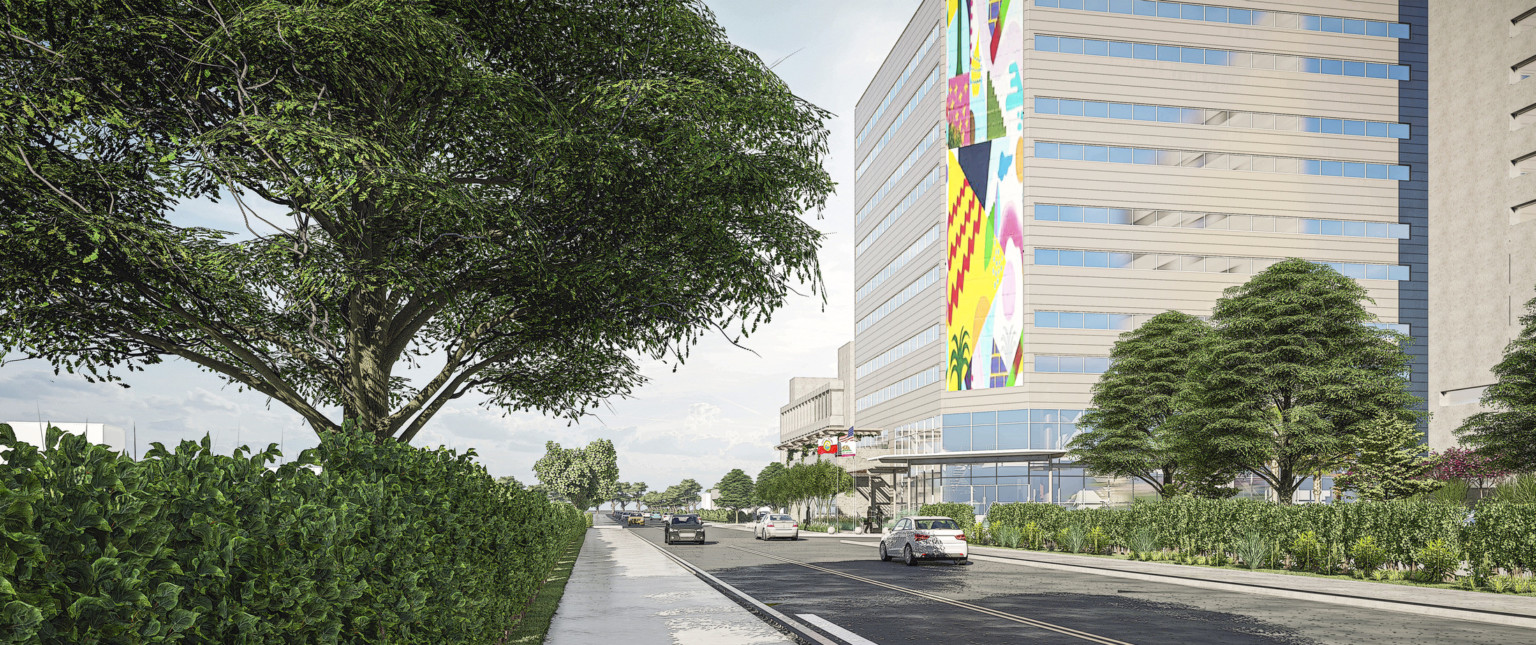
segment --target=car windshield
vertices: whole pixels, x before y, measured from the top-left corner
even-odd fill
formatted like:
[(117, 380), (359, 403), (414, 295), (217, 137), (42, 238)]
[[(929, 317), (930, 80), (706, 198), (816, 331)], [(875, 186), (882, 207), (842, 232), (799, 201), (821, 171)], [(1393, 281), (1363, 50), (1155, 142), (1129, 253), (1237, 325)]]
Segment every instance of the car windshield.
[(673, 524), (688, 524), (697, 522), (696, 516), (686, 515), (682, 515), (678, 516), (673, 516), (672, 521)]
[(792, 518), (788, 515), (772, 515), (769, 519), (773, 521), (792, 521)]
[(954, 520), (948, 519), (935, 519), (931, 520), (916, 520), (917, 528), (924, 530), (958, 530), (959, 526)]

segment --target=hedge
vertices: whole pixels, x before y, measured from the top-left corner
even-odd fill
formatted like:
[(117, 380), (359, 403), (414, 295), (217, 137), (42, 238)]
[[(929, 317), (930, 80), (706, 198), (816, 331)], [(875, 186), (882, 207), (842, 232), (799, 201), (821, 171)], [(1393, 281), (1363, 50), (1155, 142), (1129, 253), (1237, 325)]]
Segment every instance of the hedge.
[(1497, 566), (1508, 569), (1536, 569), (1536, 536), (1529, 527), (1536, 526), (1536, 505), (1486, 501), (1479, 504), (1474, 513), (1461, 506), (1411, 500), (1285, 506), (1258, 500), (1181, 497), (1162, 501), (1139, 501), (1128, 507), (1072, 510), (1051, 504), (1025, 503), (993, 504), (986, 518), (991, 526), (1023, 527), (1032, 521), (1049, 535), (1074, 526), (1088, 532), (1098, 526), (1114, 545), (1127, 546), (1133, 530), (1148, 527), (1161, 546), (1211, 551), (1222, 545), (1233, 545), (1243, 536), (1254, 531), (1287, 545), (1304, 532), (1311, 531), (1327, 544), (1351, 545), (1361, 537), (1373, 537), (1390, 562), (1414, 564), (1414, 552), (1437, 539), (1458, 547), (1472, 561), (1480, 561), (1485, 554)]
[(292, 462), (270, 470), (279, 455), (274, 445), (257, 454), (214, 455), (207, 440), (182, 443), (173, 453), (157, 443), (139, 462), (79, 436), (49, 429), (45, 451), (18, 441), (10, 427), (0, 423), (0, 508), (4, 511), (0, 566), (0, 642), (141, 643), (388, 643), (496, 642), (510, 629), (555, 562), (560, 548), (586, 526), (578, 509), (496, 481), (468, 453), (425, 449), (353, 435), (333, 434)]
[(958, 523), (963, 531), (972, 532), (975, 522), (975, 508), (969, 504), (952, 502), (950, 503), (935, 503), (922, 505), (916, 514), (918, 516), (939, 516), (952, 518)]
[(724, 523), (734, 523), (743, 522), (750, 518), (749, 514), (744, 511), (733, 511), (726, 509), (703, 509), (698, 511), (701, 520)]

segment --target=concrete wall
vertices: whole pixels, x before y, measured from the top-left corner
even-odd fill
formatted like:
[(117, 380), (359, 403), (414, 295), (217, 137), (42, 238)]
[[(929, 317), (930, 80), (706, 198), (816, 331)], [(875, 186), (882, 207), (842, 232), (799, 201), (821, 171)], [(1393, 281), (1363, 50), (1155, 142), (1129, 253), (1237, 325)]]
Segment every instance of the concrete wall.
[(1518, 125), (1512, 114), (1536, 105), (1536, 77), (1517, 81), (1510, 68), (1536, 55), (1536, 21), (1527, 20), (1513, 26), (1510, 21), (1536, 6), (1531, 0), (1479, 0), (1475, 2), (1429, 2), (1430, 37), (1429, 118), (1435, 128), (1427, 149), (1432, 171), (1429, 177), (1429, 332), (1431, 447), (1442, 448), (1455, 444), (1454, 430), (1465, 417), (1481, 409), (1477, 402), (1483, 387), (1494, 382), (1490, 368), (1501, 360), (1503, 348), (1519, 333), (1519, 320), (1536, 284), (1536, 264), (1530, 261), (1536, 245), (1536, 223), (1511, 211), (1516, 206), (1536, 199), (1536, 174), (1512, 175), (1512, 161), (1536, 151), (1536, 124)]

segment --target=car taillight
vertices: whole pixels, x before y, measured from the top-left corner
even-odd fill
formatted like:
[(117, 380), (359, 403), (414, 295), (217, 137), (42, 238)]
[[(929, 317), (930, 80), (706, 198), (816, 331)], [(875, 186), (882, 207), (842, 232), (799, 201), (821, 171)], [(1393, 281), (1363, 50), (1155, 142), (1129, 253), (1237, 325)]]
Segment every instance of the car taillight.
[(929, 535), (920, 533), (914, 535), (914, 540), (919, 541), (925, 541), (931, 538)]
[(773, 524), (767, 524), (766, 527), (769, 528), (773, 528), (776, 526)]
[(966, 541), (966, 536), (962, 533), (958, 535), (957, 534), (956, 539), (960, 541)]
[(797, 523), (792, 525), (792, 528), (798, 528), (798, 524)]

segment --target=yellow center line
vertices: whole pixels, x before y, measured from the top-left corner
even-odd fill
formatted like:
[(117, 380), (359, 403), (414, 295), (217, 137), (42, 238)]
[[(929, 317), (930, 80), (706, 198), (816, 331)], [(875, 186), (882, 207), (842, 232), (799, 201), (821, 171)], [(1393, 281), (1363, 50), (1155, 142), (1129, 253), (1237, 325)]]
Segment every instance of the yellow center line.
[(966, 609), (991, 616), (1105, 645), (1133, 645), (1126, 642), (1085, 632), (968, 603), (836, 570), (738, 546), (730, 545), (733, 549), (850, 579)]

